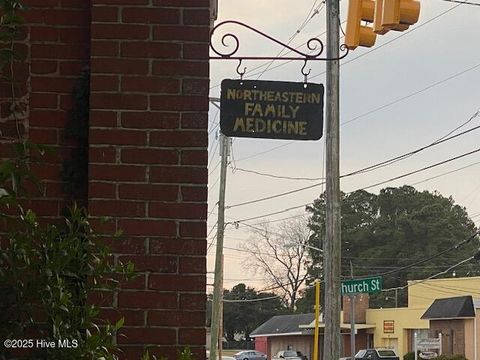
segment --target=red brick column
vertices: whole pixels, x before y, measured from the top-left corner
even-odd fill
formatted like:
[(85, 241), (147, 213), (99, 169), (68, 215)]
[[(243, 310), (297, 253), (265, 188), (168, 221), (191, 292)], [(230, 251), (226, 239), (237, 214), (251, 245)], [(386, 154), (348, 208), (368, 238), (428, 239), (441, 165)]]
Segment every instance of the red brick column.
[(43, 164), (32, 164), (32, 169), (45, 187), (39, 192), (31, 188), (32, 199), (27, 205), (42, 217), (52, 219), (60, 217), (65, 204), (65, 195), (60, 177), (63, 161), (70, 156), (71, 142), (66, 141), (64, 131), (72, 105), (72, 91), (80, 76), (82, 69), (89, 63), (90, 29), (90, 7), (89, 0), (25, 0), (28, 9), (20, 14), (25, 20), (25, 24), (21, 29), (15, 51), (21, 58), (14, 66), (14, 95), (23, 111), (17, 112), (16, 122), (11, 112), (11, 91), (10, 82), (0, 81), (0, 156), (12, 156), (9, 143), (18, 139), (18, 129), (23, 140), (27, 139), (34, 143), (47, 145), (54, 151), (54, 155), (46, 156)]
[(206, 273), (207, 147), (209, 5), (209, 0), (92, 0), (91, 49), (91, 92), (89, 190), (89, 212), (92, 217), (108, 216), (113, 218), (105, 227), (109, 231), (123, 230), (123, 237), (111, 240), (116, 261), (132, 261), (141, 274), (113, 296), (106, 296), (104, 317), (125, 316), (125, 325), (118, 340), (127, 359), (139, 359), (144, 349), (149, 347), (150, 353), (174, 359), (178, 349), (188, 345), (203, 358), (205, 341)]

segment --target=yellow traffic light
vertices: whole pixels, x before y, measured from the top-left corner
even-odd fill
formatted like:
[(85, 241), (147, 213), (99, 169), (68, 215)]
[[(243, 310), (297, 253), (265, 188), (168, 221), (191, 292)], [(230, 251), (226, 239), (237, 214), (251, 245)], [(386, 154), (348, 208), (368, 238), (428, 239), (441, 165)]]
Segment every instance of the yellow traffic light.
[(345, 44), (348, 49), (352, 50), (359, 46), (370, 47), (375, 45), (376, 35), (371, 27), (361, 25), (361, 21), (373, 22), (374, 18), (374, 10), (375, 4), (374, 0), (350, 0), (348, 10), (347, 24), (345, 38)]
[(418, 21), (420, 12), (420, 2), (415, 0), (377, 0), (377, 2), (382, 2), (381, 19), (381, 26), (385, 29), (390, 30), (403, 31), (407, 29), (410, 25), (414, 24)]

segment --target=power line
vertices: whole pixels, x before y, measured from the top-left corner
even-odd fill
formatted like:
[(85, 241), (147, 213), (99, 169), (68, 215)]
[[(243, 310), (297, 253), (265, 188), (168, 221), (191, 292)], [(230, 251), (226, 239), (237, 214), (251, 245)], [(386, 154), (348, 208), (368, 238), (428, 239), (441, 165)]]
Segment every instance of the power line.
[(215, 141), (215, 146), (211, 156), (208, 162), (208, 166), (210, 166), (214, 156), (216, 153), (218, 148), (219, 142), (220, 141)]
[[(362, 114), (341, 124), (341, 126), (357, 120), (370, 114), (417, 95), (434, 87), (474, 69), (480, 65), (480, 63), (472, 68), (467, 69), (448, 78), (442, 80), (416, 92), (405, 96), (392, 102), (372, 110), (367, 113)], [(345, 65), (383, 47), (416, 30), (445, 15), (459, 6), (463, 3), (456, 5), (449, 9), (448, 9), (428, 20), (392, 39), (356, 57), (341, 63), (341, 66)], [(296, 142), (292, 141), (266, 151), (239, 159), (237, 161), (241, 161), (266, 154), (279, 148), (291, 145)], [(311, 76), (310, 79), (323, 75), (325, 71), (324, 72)], [(211, 88), (211, 89), (219, 86), (219, 84)]]
[(473, 3), (468, 1), (452, 0), (442, 0), (447, 2), (458, 3), (468, 5), (480, 6), (480, 3)]
[(411, 283), (404, 286), (391, 288), (387, 289), (382, 289), (383, 292), (395, 290), (401, 290), (409, 287), (415, 285), (419, 284), (439, 276), (444, 274), (465, 263), (474, 259), (474, 255), (470, 257), (465, 259), (461, 261), (456, 264), (451, 266), (445, 270), (440, 272), (421, 280), (417, 281), (412, 281)]
[[(252, 74), (250, 74), (256, 70), (260, 69), (269, 65), (269, 62), (266, 62), (253, 68), (247, 71), (245, 75), (243, 76), (246, 78), (252, 78), (250, 77), (256, 76), (262, 72), (262, 70)], [(283, 60), (282, 63), (272, 67), (270, 67), (269, 71), (273, 70), (280, 67), (287, 65), (287, 64), (292, 62), (295, 60)], [(308, 43), (308, 40), (301, 44), (296, 47), (295, 48), (296, 51)], [(221, 83), (217, 83), (216, 85), (210, 87), (210, 90), (217, 88), (221, 85)], [(326, 34), (326, 31), (316, 35), (315, 38), (318, 38)], [(290, 50), (287, 50), (285, 54), (288, 54), (294, 51)], [(345, 24), (346, 21), (341, 22)], [(313, 52), (314, 50), (310, 51)]]
[[(314, 11), (315, 4), (316, 4), (318, 0), (315, 0), (312, 8), (307, 16), (307, 17), (300, 27), (297, 30), (290, 38), (286, 44), (287, 45), (289, 45), (301, 32), (308, 24), (313, 18), (315, 15), (319, 14), (319, 9), (323, 6), (322, 2)], [(275, 59), (272, 59), (268, 64), (264, 70), (258, 74), (257, 79), (255, 80), (261, 79), (260, 78), (264, 73), (268, 71), (272, 64), (274, 63)], [(285, 48), (282, 48), (275, 58), (277, 58), (281, 56), (285, 50)], [(310, 18), (310, 15), (313, 10), (313, 14)]]
[[(439, 14), (412, 28), (408, 31), (403, 33), (396, 37), (361, 54), (349, 60), (344, 60), (341, 64), (341, 66), (345, 65), (358, 59), (369, 54), (370, 53), (390, 44), (391, 43), (412, 32), (432, 22), (445, 15), (459, 6), (463, 4), (468, 4), (468, 1), (457, 1), (460, 3), (451, 8), (444, 11)], [(285, 65), (293, 61), (290, 60), (269, 69), (272, 70)], [(265, 63), (254, 68), (247, 72), (248, 73), (268, 65), (268, 63)], [(312, 76), (311, 79), (315, 78), (322, 75), (326, 73), (325, 71), (323, 72)], [(298, 49), (307, 43), (306, 41), (294, 49)], [(215, 88), (220, 86), (220, 84), (216, 84), (209, 89)], [(325, 34), (325, 32), (317, 35), (316, 37), (319, 37)], [(258, 73), (254, 73), (249, 76), (254, 76), (258, 75)], [(345, 20), (340, 23), (343, 24), (347, 22)], [(457, 2), (456, 0), (451, 2)], [(292, 51), (288, 51), (287, 54), (290, 52)], [(448, 1), (450, 0), (443, 0)]]
[(215, 166), (209, 173), (208, 175), (210, 176), (218, 167), (221, 163), (221, 161), (219, 161)]
[[(348, 192), (347, 195), (352, 193), (356, 191), (364, 190), (381, 185), (418, 173), (425, 171), (430, 169), (464, 157), (471, 155), (480, 151), (480, 148), (474, 150), (440, 162), (425, 167), (402, 175), (397, 176), (393, 178), (383, 181), (361, 188)], [(304, 207), (308, 206), (313, 204), (313, 202), (308, 203), (288, 208), (283, 210), (270, 213), (248, 218), (234, 221), (237, 224), (252, 220), (261, 218), (280, 214), (285, 212)], [(238, 204), (235, 206), (245, 205), (266, 200), (277, 197), (284, 196), (284, 193), (276, 196), (272, 196), (265, 198), (254, 200), (246, 203)], [(302, 188), (288, 192), (291, 193), (301, 191), (306, 188)], [(315, 184), (308, 187), (311, 188), (319, 185), (320, 184)]]
[[(357, 279), (367, 278), (373, 276), (383, 276), (388, 275), (405, 270), (411, 268), (440, 256), (455, 249), (457, 249), (475, 238), (479, 234), (479, 230), (472, 235), (472, 236), (467, 239), (462, 241), (457, 244), (438, 253), (426, 259), (421, 260), (403, 267), (387, 272), (378, 274), (374, 274), (366, 276), (357, 277)], [(413, 282), (404, 286), (386, 289), (382, 289), (383, 293), (384, 292), (395, 290), (402, 290), (410, 286), (422, 283), (426, 281), (444, 274), (453, 269), (460, 266), (469, 261), (476, 258), (478, 256), (478, 252), (477, 254), (467, 258), (450, 267), (427, 278)], [(268, 287), (258, 291), (261, 292), (279, 289), (289, 285), (288, 283)], [(313, 287), (311, 286), (306, 286), (306, 288)]]
[[(378, 50), (407, 35), (417, 30), (434, 21), (450, 12), (460, 6), (462, 4), (459, 4), (452, 7), (429, 19), (422, 23), (417, 25), (409, 30), (410, 31), (403, 32), (398, 36), (380, 45), (378, 45), (367, 51), (359, 55), (354, 58), (348, 60), (344, 60), (340, 65), (343, 66), (356, 60), (373, 52)], [(326, 71), (312, 76), (311, 79), (315, 78), (319, 76), (324, 75)]]
[[(390, 102), (379, 107), (373, 109), (365, 113), (359, 115), (340, 124), (342, 126), (358, 120), (364, 117), (389, 107), (393, 105), (408, 99), (446, 82), (464, 74), (480, 67), (480, 63), (473, 66), (441, 80), (434, 83), (426, 87), (397, 99)], [(237, 162), (242, 161), (266, 154), (283, 147), (288, 146), (296, 142), (292, 141), (287, 143), (256, 154), (245, 157), (237, 160)]]
[[(235, 204), (234, 205), (226, 206), (226, 209), (230, 209), (233, 208), (252, 204), (269, 200), (276, 198), (281, 197), (299, 192), (313, 188), (317, 187), (321, 185), (321, 183), (316, 183), (318, 184), (315, 184), (300, 188), (285, 192), (265, 197), (253, 200)], [(295, 208), (291, 208), (289, 209), (293, 209)], [(299, 207), (294, 207), (297, 208)]]
[(390, 102), (374, 109), (366, 112), (351, 119), (341, 123), (342, 126), (353, 122), (379, 111), (398, 103), (415, 96), (437, 86), (455, 78), (480, 67), (480, 63), (477, 64), (453, 75), (436, 82), (426, 87)]
[[(411, 184), (412, 186), (432, 180), (449, 174), (463, 170), (479, 164), (480, 164), (480, 161), (455, 169), (429, 178)], [(460, 203), (461, 201), (457, 202)]]
[(236, 160), (237, 163), (241, 161), (242, 161), (256, 157), (269, 153), (273, 151), (292, 144), (296, 142), (297, 141), (290, 141), (292, 142), (285, 143), (281, 145), (276, 146), (268, 150), (264, 151), (248, 156), (241, 158)]
[(293, 180), (315, 181), (321, 180), (325, 180), (324, 178), (320, 178), (318, 177), (314, 178), (304, 177), (293, 177), (278, 175), (271, 174), (259, 172), (252, 170), (245, 169), (237, 167), (233, 169), (233, 172), (239, 171), (242, 172), (254, 174), (262, 176), (280, 179)]
[(276, 295), (278, 296), (264, 297), (266, 298), (249, 299), (245, 299), (233, 300), (223, 299), (223, 302), (230, 303), (239, 303), (254, 302), (270, 300), (279, 298), (280, 296)]
[[(392, 270), (386, 272), (375, 274), (372, 276), (386, 276), (405, 270), (432, 260), (441, 256), (444, 254), (449, 252), (453, 250), (456, 250), (467, 243), (473, 240), (479, 233), (479, 231), (477, 231), (468, 238), (450, 247), (431, 256), (408, 265), (402, 267), (398, 269)], [(369, 276), (362, 276), (358, 278), (365, 278)]]
[[(446, 138), (444, 137), (428, 145), (415, 150), (378, 163), (340, 176), (340, 178), (343, 178), (375, 170), (382, 167), (389, 165), (404, 159), (427, 149), (471, 132), (480, 128), (480, 125), (463, 132)], [(269, 200), (276, 198), (285, 196), (299, 192), (323, 185), (325, 182), (321, 182), (300, 188), (277, 194), (257, 199), (226, 206), (227, 209), (238, 207)], [(470, 155), (472, 153), (468, 153), (455, 158), (453, 158), (444, 162), (436, 164), (426, 168), (404, 175), (364, 188), (365, 189), (398, 179), (442, 164), (446, 162), (452, 161), (464, 156)], [(478, 116), (480, 112), (478, 110), (475, 115), (468, 120), (469, 123), (474, 117)], [(478, 148), (475, 152), (480, 150)]]
[(467, 156), (471, 155), (480, 151), (480, 147), (476, 149), (471, 151), (443, 161), (425, 167), (411, 172), (394, 177), (384, 181), (378, 182), (378, 183), (367, 186), (360, 189), (358, 190), (364, 190), (391, 182), (411, 175), (442, 165), (452, 161), (454, 161), (464, 157)]
[(209, 213), (207, 217), (207, 221), (210, 216), (211, 216), (218, 205), (218, 202), (216, 202), (214, 206)]
[[(480, 126), (474, 127), (463, 132), (450, 137), (447, 137), (460, 128), (472, 121), (476, 117), (480, 115), (480, 111), (477, 111), (469, 120), (453, 130), (448, 133), (448, 134), (428, 145), (404, 154), (395, 157), (370, 166), (357, 170), (353, 172), (342, 175), (341, 178), (372, 171), (382, 167), (387, 166), (399, 161), (407, 158), (422, 151), (434, 146), (466, 134), (472, 131), (476, 130), (480, 128)], [(256, 175), (274, 178), (290, 180), (306, 180), (310, 181), (325, 180), (324, 177), (311, 178), (303, 177), (292, 177), (272, 174), (259, 172), (257, 171), (240, 168), (235, 168), (233, 172), (237, 171), (254, 174)]]

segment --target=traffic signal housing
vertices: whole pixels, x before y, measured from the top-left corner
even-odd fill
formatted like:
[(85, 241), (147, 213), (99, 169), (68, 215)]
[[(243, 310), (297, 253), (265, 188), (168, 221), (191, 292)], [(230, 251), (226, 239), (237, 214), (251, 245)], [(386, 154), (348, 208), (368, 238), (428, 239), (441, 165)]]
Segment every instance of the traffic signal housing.
[[(348, 8), (347, 27), (345, 38), (345, 44), (350, 51), (359, 46), (370, 47), (375, 44), (376, 36), (378, 34), (382, 35), (386, 33), (390, 30), (403, 31), (407, 29), (418, 21), (420, 12), (420, 2), (416, 0), (350, 0)], [(361, 24), (362, 21), (373, 22), (373, 27), (365, 26)]]
[(381, 23), (384, 28), (391, 30), (404, 31), (411, 25), (415, 24), (418, 21), (420, 12), (420, 2), (415, 0), (377, 0), (383, 2), (382, 17)]
[(348, 7), (347, 23), (345, 37), (345, 44), (348, 49), (352, 50), (359, 46), (370, 47), (375, 45), (376, 35), (371, 27), (362, 25), (361, 21), (373, 22), (374, 18), (375, 0), (350, 0)]

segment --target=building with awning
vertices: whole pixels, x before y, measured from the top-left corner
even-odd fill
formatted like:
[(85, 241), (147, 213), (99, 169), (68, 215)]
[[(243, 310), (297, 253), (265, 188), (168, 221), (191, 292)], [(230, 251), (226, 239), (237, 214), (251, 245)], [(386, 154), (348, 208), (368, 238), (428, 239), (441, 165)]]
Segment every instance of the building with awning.
[(429, 321), (429, 337), (434, 338), (438, 338), (441, 333), (442, 345), (442, 354), (448, 355), (459, 354), (464, 354), (468, 359), (477, 360), (480, 356), (480, 299), (476, 299), (469, 295), (439, 299), (435, 300), (421, 318)]
[[(442, 339), (444, 354), (455, 353), (464, 354), (469, 360), (480, 360), (480, 315), (478, 315), (480, 307), (480, 292), (480, 277), (467, 277), (408, 281), (408, 307), (397, 308), (370, 309), (368, 294), (357, 294), (355, 302), (355, 346), (356, 350), (374, 347), (394, 349), (401, 358), (407, 353), (413, 351), (415, 334), (420, 338), (437, 338), (439, 333), (443, 335)], [(315, 322), (314, 314), (292, 314), (273, 317), (253, 331), (250, 335), (255, 341), (256, 349), (265, 353), (271, 358), (279, 351), (290, 349), (300, 351), (310, 359), (312, 359)], [(350, 297), (344, 297), (341, 317), (342, 349), (341, 356), (350, 356)], [(323, 334), (325, 326), (321, 315), (319, 321), (319, 347), (321, 356), (323, 347)]]
[[(255, 340), (255, 349), (266, 353), (269, 359), (276, 355), (278, 351), (291, 349), (302, 352), (308, 359), (312, 359), (315, 322), (315, 315), (311, 313), (309, 314), (299, 314), (275, 316), (254, 330), (249, 336)], [(368, 347), (373, 343), (373, 336), (366, 331), (375, 327), (375, 324), (365, 324), (365, 310), (368, 306), (368, 296), (364, 295), (359, 295), (356, 300), (355, 304), (356, 308), (356, 322), (355, 329), (357, 349)], [(350, 339), (351, 327), (349, 321), (350, 298), (346, 297), (344, 300), (344, 310), (341, 315), (342, 349), (342, 356), (350, 356)], [(323, 351), (323, 335), (325, 326), (322, 313), (319, 318), (319, 352), (320, 358)]]

